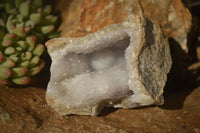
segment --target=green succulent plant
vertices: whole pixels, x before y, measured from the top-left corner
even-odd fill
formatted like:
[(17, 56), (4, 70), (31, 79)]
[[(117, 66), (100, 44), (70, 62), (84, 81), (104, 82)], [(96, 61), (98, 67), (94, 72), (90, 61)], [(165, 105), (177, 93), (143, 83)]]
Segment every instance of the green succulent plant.
[(37, 74), (41, 71), (45, 64), (41, 57), (43, 53), (45, 48), (43, 44), (45, 40), (58, 36), (58, 32), (55, 31), (55, 24), (57, 20), (57, 16), (50, 15), (52, 8), (50, 5), (43, 6), (42, 0), (1, 0), (0, 3), (0, 85), (6, 85), (12, 83), (19, 85), (24, 85), (30, 83), (31, 77)]

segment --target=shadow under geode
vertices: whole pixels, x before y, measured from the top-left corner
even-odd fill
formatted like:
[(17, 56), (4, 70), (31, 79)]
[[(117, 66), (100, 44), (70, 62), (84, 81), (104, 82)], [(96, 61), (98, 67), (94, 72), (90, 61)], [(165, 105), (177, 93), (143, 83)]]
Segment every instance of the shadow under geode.
[(192, 72), (188, 70), (188, 67), (193, 63), (192, 58), (194, 58), (190, 56), (183, 51), (180, 46), (174, 39), (171, 38), (168, 40), (170, 45), (171, 55), (173, 63), (172, 67), (169, 74), (168, 75), (168, 79), (165, 86), (164, 91), (164, 97), (165, 101), (164, 105), (160, 106), (160, 108), (173, 110), (176, 109), (181, 109), (187, 96), (196, 88), (197, 88), (198, 84), (196, 81), (196, 77)]

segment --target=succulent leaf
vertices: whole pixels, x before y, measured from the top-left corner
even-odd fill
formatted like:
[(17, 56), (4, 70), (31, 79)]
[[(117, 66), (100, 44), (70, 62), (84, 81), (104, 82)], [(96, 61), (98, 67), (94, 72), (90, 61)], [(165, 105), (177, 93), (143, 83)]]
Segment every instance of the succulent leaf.
[(57, 21), (58, 17), (57, 16), (50, 15), (46, 16), (45, 20), (47, 22), (45, 23), (53, 24)]
[(0, 18), (0, 27), (5, 27), (5, 25), (4, 21)]
[(46, 5), (43, 10), (43, 12), (45, 15), (49, 15), (50, 14), (52, 10), (52, 6), (50, 5)]
[(20, 66), (24, 67), (28, 67), (30, 63), (30, 61), (28, 60), (21, 62)]
[(8, 79), (10, 76), (11, 78), (12, 72), (8, 67), (1, 65), (0, 66), (0, 79)]
[(14, 67), (16, 68), (12, 68), (13, 73), (12, 77), (19, 77), (23, 76), (28, 72), (28, 68), (24, 67)]
[(21, 54), (21, 59), (24, 60), (30, 60), (32, 56), (32, 53), (30, 51), (26, 51), (26, 52)]
[(31, 51), (32, 51), (35, 45), (36, 45), (37, 37), (35, 36), (30, 36), (26, 38), (26, 41), (28, 45), (28, 49), (26, 50)]
[(31, 68), (36, 66), (36, 64), (37, 66), (40, 60), (40, 57), (38, 56), (36, 56), (32, 58), (29, 64), (30, 69)]
[(16, 34), (12, 33), (9, 33), (4, 36), (4, 40), (8, 40), (15, 41), (19, 38), (18, 37)]
[(26, 36), (26, 32), (24, 27), (20, 27), (16, 28), (12, 28), (11, 32), (9, 33), (14, 33), (20, 37), (24, 38)]
[(33, 53), (34, 55), (41, 56), (44, 50), (44, 45), (40, 44), (38, 45), (34, 48)]
[(9, 14), (13, 14), (16, 15), (17, 13), (17, 11), (15, 7), (13, 10), (12, 8), (9, 12)]
[(16, 64), (19, 59), (19, 57), (17, 57), (17, 56), (13, 54), (14, 55), (10, 55), (9, 58), (15, 62)]
[(20, 4), (21, 4), (23, 0), (15, 0), (15, 4), (16, 8), (18, 8), (19, 10)]
[(33, 5), (35, 5), (37, 7), (41, 7), (43, 3), (42, 4), (42, 0), (35, 0), (33, 1)]
[(8, 18), (6, 25), (6, 27), (9, 33), (12, 33), (12, 31), (15, 27), (16, 28), (13, 23), (12, 20), (14, 17), (13, 15), (10, 15)]
[(23, 19), (24, 19), (22, 15), (20, 14), (16, 16), (16, 20), (18, 20), (15, 22), (22, 23), (23, 23)]
[(30, 1), (28, 0), (27, 1), (22, 3), (19, 8), (19, 12), (25, 17), (28, 17), (30, 10)]
[(53, 32), (55, 27), (52, 25), (46, 25), (48, 26), (44, 26), (41, 28), (41, 32), (44, 34), (48, 34), (52, 32), (52, 30)]
[(39, 65), (39, 66), (34, 67), (30, 69), (29, 74), (31, 76), (33, 76), (39, 73), (43, 68), (45, 66), (45, 62), (43, 61), (41, 61)]
[(11, 79), (13, 83), (20, 85), (25, 85), (29, 84), (31, 79), (29, 78), (31, 77), (26, 76), (22, 76), (24, 77), (16, 78)]
[(56, 32), (58, 33), (54, 32), (49, 34), (48, 33), (48, 38), (52, 39), (53, 38), (59, 37), (59, 34), (61, 33)]
[(16, 23), (16, 28), (24, 28), (24, 22), (20, 22), (22, 23)]
[(27, 45), (25, 41), (20, 40), (20, 42), (19, 40), (16, 44), (22, 48), (24, 51), (27, 47)]
[(7, 86), (9, 85), (9, 81), (8, 83), (7, 78), (6, 80), (0, 79), (0, 85)]
[(33, 21), (29, 20), (28, 19), (25, 23), (25, 27), (30, 27), (32, 30), (34, 28), (35, 24)]
[(13, 47), (10, 47), (6, 48), (4, 52), (6, 55), (10, 55), (15, 53), (15, 49)]
[(30, 15), (30, 20), (36, 24), (39, 24), (41, 21), (42, 17), (40, 13), (34, 13)]
[(41, 71), (45, 64), (43, 60), (39, 57), (44, 53), (45, 48), (43, 44), (45, 41), (51, 37), (56, 37), (60, 33), (55, 32), (55, 28), (54, 24), (55, 24), (58, 18), (50, 14), (52, 9), (53, 8), (49, 5), (43, 7), (43, 0), (4, 0), (0, 2), (0, 85), (8, 85), (12, 83), (20, 85), (24, 85), (30, 83), (31, 77), (37, 74)]
[(4, 57), (4, 61), (0, 64), (2, 65), (10, 68), (15, 66), (15, 62), (13, 61), (8, 57)]
[(11, 46), (12, 42), (11, 40), (5, 40), (2, 42), (2, 46), (5, 47)]
[(24, 50), (20, 47), (16, 47), (15, 49), (20, 52), (20, 51)]

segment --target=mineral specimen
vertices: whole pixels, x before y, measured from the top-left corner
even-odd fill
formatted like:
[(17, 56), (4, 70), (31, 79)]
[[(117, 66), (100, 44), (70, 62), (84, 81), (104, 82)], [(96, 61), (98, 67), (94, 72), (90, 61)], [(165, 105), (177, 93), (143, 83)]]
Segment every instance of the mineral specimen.
[(167, 74), (171, 67), (171, 60), (170, 51), (167, 40), (164, 37), (158, 25), (154, 24), (149, 20), (141, 16), (131, 15), (122, 23), (109, 25), (98, 31), (83, 37), (77, 38), (58, 38), (50, 40), (46, 44), (47, 48), (52, 60), (52, 64), (50, 69), (51, 75), (46, 94), (47, 103), (62, 115), (70, 114), (91, 115), (98, 115), (98, 114), (104, 106), (112, 106), (116, 108), (122, 107), (123, 108), (131, 108), (148, 105), (157, 104), (163, 104), (163, 90), (167, 78)]

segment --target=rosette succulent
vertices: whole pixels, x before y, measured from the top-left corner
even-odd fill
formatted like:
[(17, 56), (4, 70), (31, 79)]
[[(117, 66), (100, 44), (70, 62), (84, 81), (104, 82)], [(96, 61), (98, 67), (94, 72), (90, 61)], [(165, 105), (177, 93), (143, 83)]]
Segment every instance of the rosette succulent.
[(57, 17), (50, 14), (52, 7), (49, 5), (43, 6), (42, 0), (1, 0), (0, 3), (0, 84), (3, 85), (7, 84), (12, 83), (19, 85), (24, 85), (30, 83), (31, 77), (37, 74), (41, 71), (45, 64), (41, 57), (43, 53), (45, 48), (43, 44), (45, 40), (49, 39), (59, 34), (55, 32), (55, 28), (54, 24), (57, 22)]

